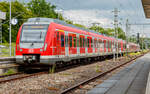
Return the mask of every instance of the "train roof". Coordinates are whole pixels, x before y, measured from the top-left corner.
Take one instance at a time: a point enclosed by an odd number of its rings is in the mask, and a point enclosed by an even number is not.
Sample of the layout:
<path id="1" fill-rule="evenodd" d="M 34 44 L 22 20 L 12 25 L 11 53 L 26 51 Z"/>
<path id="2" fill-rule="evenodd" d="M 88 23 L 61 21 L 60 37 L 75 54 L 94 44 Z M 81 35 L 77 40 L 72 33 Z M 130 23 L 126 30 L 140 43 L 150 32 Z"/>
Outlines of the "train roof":
<path id="1" fill-rule="evenodd" d="M 43 23 L 47 24 L 46 23 L 48 24 L 52 22 L 66 26 L 67 26 L 78 29 L 88 32 L 94 33 L 100 35 L 104 35 L 102 36 L 106 37 L 110 38 L 114 40 L 118 38 L 110 37 L 111 36 L 107 36 L 104 34 L 102 34 L 98 32 L 96 32 L 92 30 L 81 28 L 74 25 L 68 24 L 65 22 L 57 19 L 47 18 L 37 17 L 35 18 L 29 18 L 25 24 L 31 24 L 35 23 L 33 24 L 40 23 L 38 22 L 45 24 Z M 119 39 L 117 40 L 121 40 L 123 39 Z"/>

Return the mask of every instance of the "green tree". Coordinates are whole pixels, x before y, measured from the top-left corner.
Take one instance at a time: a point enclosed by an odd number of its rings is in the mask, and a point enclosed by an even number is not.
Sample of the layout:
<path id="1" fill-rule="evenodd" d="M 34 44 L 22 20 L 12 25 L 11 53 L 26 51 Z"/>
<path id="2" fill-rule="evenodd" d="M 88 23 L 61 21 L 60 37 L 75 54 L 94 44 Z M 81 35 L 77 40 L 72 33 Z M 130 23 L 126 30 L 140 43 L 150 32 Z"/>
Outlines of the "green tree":
<path id="1" fill-rule="evenodd" d="M 117 28 L 118 34 L 118 38 L 125 40 L 126 38 L 125 32 L 123 32 L 123 30 L 119 27 Z"/>
<path id="2" fill-rule="evenodd" d="M 111 34 L 115 31 L 114 30 L 109 28 L 107 29 L 105 29 L 99 26 L 94 25 L 88 29 L 93 30 L 95 30 L 93 31 L 99 32 L 108 36 L 112 36 L 114 34 Z"/>
<path id="3" fill-rule="evenodd" d="M 81 28 L 87 29 L 87 27 L 83 25 L 79 24 L 72 24 L 74 25 Z"/>
<path id="4" fill-rule="evenodd" d="M 58 18 L 58 16 L 59 16 L 60 19 L 63 19 L 61 15 L 62 14 L 57 15 L 59 14 L 55 12 L 56 6 L 55 5 L 51 5 L 51 3 L 49 3 L 44 0 L 33 0 L 28 3 L 28 7 L 32 12 L 34 15 L 34 17 L 43 17 L 54 18 Z"/>

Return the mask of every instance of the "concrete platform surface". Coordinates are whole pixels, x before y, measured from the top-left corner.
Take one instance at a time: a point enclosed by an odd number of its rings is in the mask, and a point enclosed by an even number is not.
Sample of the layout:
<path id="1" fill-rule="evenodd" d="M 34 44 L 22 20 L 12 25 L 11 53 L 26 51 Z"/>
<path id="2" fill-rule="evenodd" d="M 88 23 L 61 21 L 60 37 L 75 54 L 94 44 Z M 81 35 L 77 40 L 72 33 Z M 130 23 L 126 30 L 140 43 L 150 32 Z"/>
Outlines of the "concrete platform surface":
<path id="1" fill-rule="evenodd" d="M 103 82 L 102 84 L 98 85 L 94 88 L 87 92 L 89 93 L 86 94 L 145 94 L 146 87 L 147 83 L 148 76 L 150 68 L 150 53 L 147 54 L 142 57 L 141 57 L 134 62 L 134 63 L 129 66 L 128 66 L 119 72 Z"/>

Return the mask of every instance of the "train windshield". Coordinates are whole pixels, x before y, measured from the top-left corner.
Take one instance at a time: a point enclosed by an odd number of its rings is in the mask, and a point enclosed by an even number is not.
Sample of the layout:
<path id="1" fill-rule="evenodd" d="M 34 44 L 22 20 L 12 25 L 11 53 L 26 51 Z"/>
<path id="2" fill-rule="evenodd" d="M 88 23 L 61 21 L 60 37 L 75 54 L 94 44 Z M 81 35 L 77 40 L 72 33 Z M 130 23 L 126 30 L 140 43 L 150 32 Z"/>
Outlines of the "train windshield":
<path id="1" fill-rule="evenodd" d="M 40 43 L 44 42 L 46 34 L 48 29 L 48 25 L 24 25 L 22 29 L 21 36 L 21 42 L 27 42 L 27 43 L 31 42 L 35 42 L 39 43 L 40 41 Z"/>

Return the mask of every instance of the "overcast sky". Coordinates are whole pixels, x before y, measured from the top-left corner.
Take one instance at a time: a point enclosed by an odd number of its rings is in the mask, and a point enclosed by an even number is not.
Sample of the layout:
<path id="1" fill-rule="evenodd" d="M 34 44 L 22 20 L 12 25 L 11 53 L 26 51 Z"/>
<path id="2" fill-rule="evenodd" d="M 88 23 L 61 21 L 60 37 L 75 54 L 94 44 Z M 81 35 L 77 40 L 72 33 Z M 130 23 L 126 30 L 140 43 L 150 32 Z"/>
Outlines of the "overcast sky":
<path id="1" fill-rule="evenodd" d="M 113 11 L 115 7 L 116 9 L 117 7 L 120 12 L 118 14 L 119 18 L 118 16 L 119 23 L 120 21 L 122 25 L 120 25 L 124 30 L 125 32 L 125 27 L 126 19 L 129 19 L 129 23 L 133 23 L 131 24 L 138 23 L 150 23 L 150 20 L 145 18 L 145 16 L 142 5 L 141 0 L 46 0 L 57 6 L 57 8 L 62 10 L 64 11 L 60 11 L 63 15 L 66 18 L 74 21 L 74 22 L 89 26 L 92 23 L 96 22 L 100 23 L 101 26 L 106 27 L 104 28 L 111 27 L 112 29 L 113 25 L 114 15 L 112 11 Z M 131 25 L 131 31 L 130 35 L 138 33 L 136 32 L 140 32 L 145 31 L 143 32 L 147 35 L 150 35 L 150 30 L 149 30 L 150 25 L 146 26 L 143 26 Z"/>
<path id="2" fill-rule="evenodd" d="M 125 30 L 125 28 L 126 20 L 129 19 L 129 23 L 133 24 L 136 23 L 150 23 L 150 20 L 145 18 L 145 16 L 142 5 L 141 0 L 46 0 L 57 6 L 57 10 L 61 10 L 59 9 L 63 10 L 58 12 L 60 12 L 64 15 L 62 16 L 73 21 L 76 23 L 82 24 L 88 26 L 89 26 L 93 23 L 100 23 L 100 27 L 101 26 L 105 28 L 113 28 L 113 25 L 114 15 L 112 11 L 113 11 L 115 7 L 116 9 L 117 7 L 120 12 L 118 14 L 119 17 L 118 18 L 119 22 L 123 25 L 118 25 L 121 27 Z M 136 34 L 137 32 L 141 32 L 140 33 L 144 31 L 144 33 L 148 36 L 150 36 L 150 25 L 145 26 L 147 25 L 142 26 L 138 25 L 131 25 L 131 30 L 130 35 Z M 27 2 L 32 1 L 30 0 L 21 0 Z M 3 0 L 0 0 L 1 1 Z"/>

